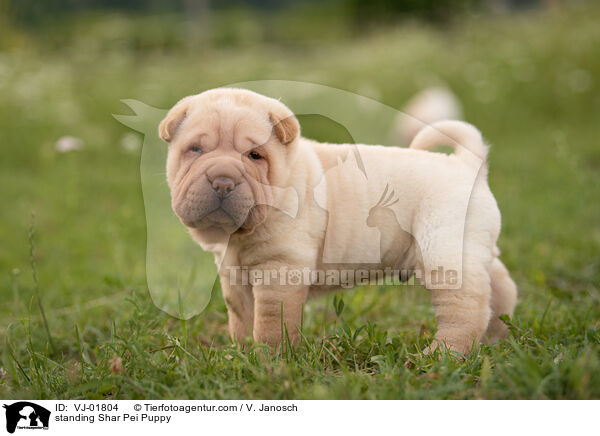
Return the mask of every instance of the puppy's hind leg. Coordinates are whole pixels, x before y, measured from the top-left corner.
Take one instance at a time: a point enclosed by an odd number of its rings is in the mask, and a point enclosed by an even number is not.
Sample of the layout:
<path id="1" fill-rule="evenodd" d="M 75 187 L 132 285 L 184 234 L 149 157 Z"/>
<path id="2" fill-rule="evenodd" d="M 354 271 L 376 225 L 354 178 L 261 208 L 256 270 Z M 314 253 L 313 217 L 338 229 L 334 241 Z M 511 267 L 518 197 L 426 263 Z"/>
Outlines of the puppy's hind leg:
<path id="1" fill-rule="evenodd" d="M 474 345 L 478 344 L 485 334 L 491 314 L 490 306 L 491 286 L 489 267 L 492 257 L 489 248 L 482 244 L 472 242 L 465 244 L 465 253 L 463 258 L 462 273 L 458 282 L 443 284 L 436 283 L 432 278 L 440 269 L 449 270 L 447 260 L 436 256 L 436 247 L 431 246 L 424 250 L 424 263 L 425 285 L 430 290 L 432 303 L 434 307 L 437 326 L 437 330 L 434 341 L 429 349 L 423 350 L 427 353 L 440 346 L 464 354 L 468 354 Z M 456 267 L 450 266 L 451 270 Z"/>
<path id="2" fill-rule="evenodd" d="M 468 354 L 473 346 L 477 345 L 485 333 L 490 317 L 490 309 L 489 305 L 491 290 L 489 275 L 482 265 L 481 267 L 473 268 L 463 273 L 463 283 L 460 289 L 437 289 L 431 290 L 431 301 L 435 308 L 435 313 L 437 328 L 433 348 L 441 344 L 451 350 L 457 351 L 463 354 Z"/>
<path id="3" fill-rule="evenodd" d="M 490 343 L 505 337 L 508 331 L 507 326 L 499 319 L 500 315 L 508 315 L 512 317 L 517 300 L 517 288 L 508 271 L 500 259 L 496 257 L 492 262 L 490 273 L 492 294 L 490 303 L 492 314 L 485 336 L 485 342 Z"/>

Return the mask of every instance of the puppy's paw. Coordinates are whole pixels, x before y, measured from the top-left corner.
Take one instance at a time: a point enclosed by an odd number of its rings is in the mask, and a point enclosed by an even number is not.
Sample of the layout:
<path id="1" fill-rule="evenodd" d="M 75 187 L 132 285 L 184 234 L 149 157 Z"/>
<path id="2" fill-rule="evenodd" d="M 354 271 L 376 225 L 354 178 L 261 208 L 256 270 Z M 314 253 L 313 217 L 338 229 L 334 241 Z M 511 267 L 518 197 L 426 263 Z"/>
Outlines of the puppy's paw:
<path id="1" fill-rule="evenodd" d="M 421 353 L 412 354 L 412 358 L 407 359 L 404 364 L 405 368 L 411 369 L 416 366 L 416 361 L 419 359 L 430 355 L 434 358 L 441 359 L 444 354 L 450 352 L 449 348 L 445 346 L 436 340 L 433 340 L 431 344 L 421 350 Z"/>
<path id="2" fill-rule="evenodd" d="M 430 345 L 422 350 L 422 353 L 427 356 L 432 355 L 440 359 L 442 356 L 447 355 L 460 360 L 465 360 L 466 356 L 469 355 L 472 350 L 471 344 L 468 345 L 464 344 L 449 344 L 446 342 L 441 342 L 435 339 L 434 339 Z"/>

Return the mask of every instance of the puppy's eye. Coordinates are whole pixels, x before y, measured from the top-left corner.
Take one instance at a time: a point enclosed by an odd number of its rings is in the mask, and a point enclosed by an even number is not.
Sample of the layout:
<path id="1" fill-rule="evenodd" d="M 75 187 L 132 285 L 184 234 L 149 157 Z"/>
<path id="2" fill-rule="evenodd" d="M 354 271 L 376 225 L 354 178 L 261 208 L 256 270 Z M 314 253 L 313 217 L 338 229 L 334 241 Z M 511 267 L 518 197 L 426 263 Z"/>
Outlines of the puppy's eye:
<path id="1" fill-rule="evenodd" d="M 189 148 L 188 151 L 195 153 L 201 153 L 202 151 L 200 147 L 196 146 L 193 146 Z"/>
<path id="2" fill-rule="evenodd" d="M 262 158 L 262 157 L 258 152 L 254 151 L 253 151 L 249 153 L 249 157 L 254 160 L 258 160 Z"/>

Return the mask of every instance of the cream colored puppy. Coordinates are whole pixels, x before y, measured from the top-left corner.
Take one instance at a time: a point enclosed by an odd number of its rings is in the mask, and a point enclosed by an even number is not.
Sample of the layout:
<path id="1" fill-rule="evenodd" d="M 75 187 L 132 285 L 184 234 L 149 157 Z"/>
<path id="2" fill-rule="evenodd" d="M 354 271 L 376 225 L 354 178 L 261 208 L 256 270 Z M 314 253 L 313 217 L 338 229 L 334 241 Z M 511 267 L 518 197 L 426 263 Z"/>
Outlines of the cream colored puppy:
<path id="1" fill-rule="evenodd" d="M 255 340 L 275 346 L 281 344 L 283 327 L 293 342 L 298 340 L 302 308 L 308 297 L 353 284 L 409 277 L 412 271 L 430 291 L 438 328 L 433 348 L 441 344 L 466 354 L 476 342 L 502 337 L 507 329 L 498 317 L 502 314 L 512 315 L 516 301 L 517 289 L 499 258 L 496 243 L 500 230 L 500 213 L 487 183 L 486 148 L 477 129 L 463 122 L 445 121 L 420 131 L 409 148 L 319 143 L 301 137 L 299 122 L 282 102 L 243 89 L 216 89 L 182 99 L 169 112 L 158 128 L 161 138 L 168 143 L 167 178 L 171 190 L 173 210 L 203 249 L 214 252 L 228 313 L 231 337 L 241 339 L 252 336 Z M 426 151 L 437 145 L 455 146 L 453 156 Z M 283 211 L 290 202 L 298 202 L 297 214 L 292 217 Z"/>

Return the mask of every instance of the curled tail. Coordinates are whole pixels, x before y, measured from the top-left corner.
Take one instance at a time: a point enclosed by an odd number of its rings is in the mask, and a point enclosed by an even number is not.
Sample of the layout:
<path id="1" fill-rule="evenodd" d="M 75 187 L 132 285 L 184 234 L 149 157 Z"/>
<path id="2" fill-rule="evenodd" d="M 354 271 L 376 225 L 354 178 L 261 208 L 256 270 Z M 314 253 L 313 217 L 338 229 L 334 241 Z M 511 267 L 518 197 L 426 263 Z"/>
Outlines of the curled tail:
<path id="1" fill-rule="evenodd" d="M 477 128 L 470 124 L 462 121 L 445 120 L 436 122 L 421 129 L 412 141 L 409 148 L 424 150 L 430 150 L 435 147 L 439 146 L 448 145 L 454 147 L 454 154 L 460 159 L 469 164 L 477 166 L 486 165 L 488 147 L 484 142 L 481 134 Z"/>

